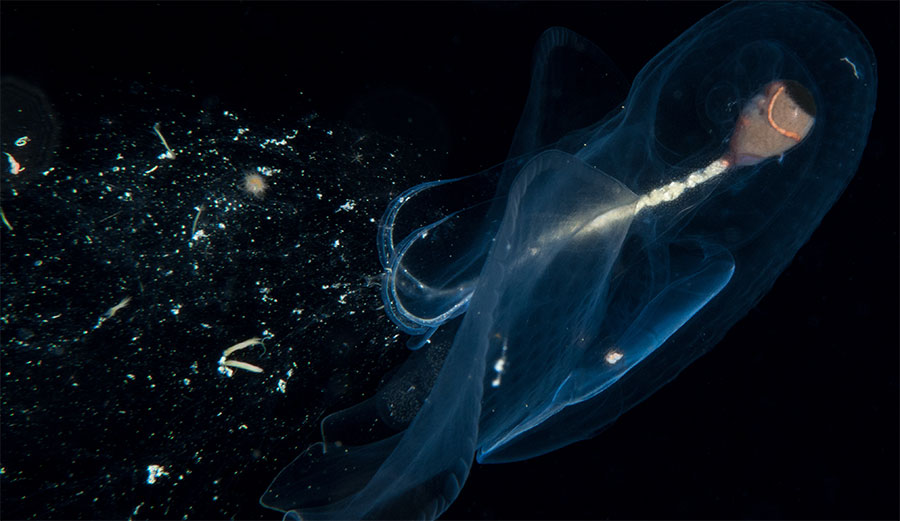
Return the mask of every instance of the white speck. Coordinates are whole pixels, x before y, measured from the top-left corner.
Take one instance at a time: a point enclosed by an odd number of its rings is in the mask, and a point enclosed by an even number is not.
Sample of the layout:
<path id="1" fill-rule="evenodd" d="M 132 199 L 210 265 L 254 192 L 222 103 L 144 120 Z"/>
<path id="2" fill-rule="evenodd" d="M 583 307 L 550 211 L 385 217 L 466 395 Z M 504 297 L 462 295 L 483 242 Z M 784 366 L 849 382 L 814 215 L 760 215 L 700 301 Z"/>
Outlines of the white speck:
<path id="1" fill-rule="evenodd" d="M 335 240 L 333 244 L 333 247 L 336 248 L 340 246 L 340 240 L 338 239 L 339 240 Z"/>
<path id="2" fill-rule="evenodd" d="M 16 175 L 20 173 L 21 171 L 25 170 L 17 161 L 13 156 L 8 153 L 4 152 L 8 159 L 9 165 L 9 169 L 10 173 Z"/>
<path id="3" fill-rule="evenodd" d="M 342 205 L 341 205 L 337 211 L 342 211 L 340 210 L 348 211 L 348 212 L 354 209 L 356 205 L 356 202 L 352 200 L 348 200 Z"/>
<path id="4" fill-rule="evenodd" d="M 496 377 L 491 381 L 491 386 L 497 388 L 501 383 L 502 377 L 505 371 L 505 369 L 507 358 L 506 351 L 507 353 L 508 344 L 506 339 L 504 339 L 501 352 L 501 356 L 495 362 L 493 367 L 496 374 Z"/>
<path id="5" fill-rule="evenodd" d="M 223 356 L 223 358 L 219 360 L 217 371 L 225 376 L 231 378 L 234 374 L 234 370 L 223 364 L 225 360 Z"/>
<path id="6" fill-rule="evenodd" d="M 840 61 L 844 62 L 850 65 L 852 68 L 855 79 L 859 79 L 858 71 L 856 65 L 847 57 L 843 57 Z"/>
<path id="7" fill-rule="evenodd" d="M 148 484 L 155 484 L 159 478 L 164 477 L 170 475 L 163 466 L 157 465 L 149 465 L 147 468 L 148 476 L 146 482 Z"/>
<path id="8" fill-rule="evenodd" d="M 605 362 L 611 365 L 613 365 L 623 358 L 624 354 L 619 350 L 613 349 L 608 352 L 604 357 Z"/>

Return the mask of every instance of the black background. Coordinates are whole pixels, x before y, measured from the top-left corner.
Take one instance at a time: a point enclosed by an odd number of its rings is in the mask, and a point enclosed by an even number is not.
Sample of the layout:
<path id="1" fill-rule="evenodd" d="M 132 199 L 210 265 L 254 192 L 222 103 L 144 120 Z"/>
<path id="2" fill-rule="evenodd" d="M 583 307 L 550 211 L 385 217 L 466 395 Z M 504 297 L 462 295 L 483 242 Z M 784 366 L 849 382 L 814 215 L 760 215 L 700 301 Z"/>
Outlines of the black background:
<path id="1" fill-rule="evenodd" d="M 898 518 L 898 166 L 897 3 L 835 3 L 869 38 L 879 62 L 879 97 L 870 140 L 858 173 L 836 205 L 760 305 L 734 327 L 719 346 L 598 437 L 530 461 L 499 466 L 476 466 L 447 518 Z M 527 93 L 532 47 L 542 31 L 553 24 L 568 27 L 596 42 L 631 79 L 654 54 L 719 4 L 513 3 L 488 4 L 36 3 L 2 3 L 2 73 L 37 83 L 54 103 L 62 121 L 83 116 L 71 94 L 97 95 L 110 81 L 152 82 L 238 103 L 267 118 L 302 96 L 325 116 L 386 133 L 403 133 L 446 152 L 444 178 L 477 171 L 503 160 Z M 247 492 L 247 501 L 256 501 L 259 491 Z"/>

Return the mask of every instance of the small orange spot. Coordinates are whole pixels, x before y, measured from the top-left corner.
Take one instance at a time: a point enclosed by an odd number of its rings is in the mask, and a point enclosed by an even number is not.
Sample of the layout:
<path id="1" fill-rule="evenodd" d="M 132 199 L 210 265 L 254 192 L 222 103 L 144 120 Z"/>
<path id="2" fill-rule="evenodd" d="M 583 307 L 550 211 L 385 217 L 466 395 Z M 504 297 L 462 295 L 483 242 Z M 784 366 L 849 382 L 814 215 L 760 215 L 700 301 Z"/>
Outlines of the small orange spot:
<path id="1" fill-rule="evenodd" d="M 245 192 L 258 199 L 262 199 L 269 187 L 269 186 L 265 179 L 260 175 L 256 173 L 249 173 L 244 176 L 242 188 Z"/>

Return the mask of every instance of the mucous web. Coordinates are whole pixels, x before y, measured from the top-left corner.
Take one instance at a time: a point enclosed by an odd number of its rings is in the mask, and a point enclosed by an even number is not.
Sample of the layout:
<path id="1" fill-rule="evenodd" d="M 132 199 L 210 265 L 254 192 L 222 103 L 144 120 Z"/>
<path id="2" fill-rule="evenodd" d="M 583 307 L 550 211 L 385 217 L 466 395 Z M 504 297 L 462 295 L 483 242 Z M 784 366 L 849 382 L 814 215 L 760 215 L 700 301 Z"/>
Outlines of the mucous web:
<path id="1" fill-rule="evenodd" d="M 398 188 L 424 180 L 406 173 L 435 171 L 406 143 L 324 121 L 308 108 L 287 108 L 282 120 L 252 119 L 244 111 L 179 93 L 119 88 L 81 114 L 67 114 L 67 134 L 74 137 L 45 175 L 3 179 L 2 207 L 14 230 L 4 228 L 2 258 L 4 277 L 3 320 L 4 502 L 4 515 L 72 518 L 90 511 L 93 517 L 246 517 L 260 514 L 255 499 L 266 482 L 318 434 L 318 421 L 329 408 L 346 406 L 373 392 L 380 378 L 407 355 L 398 345 L 396 329 L 379 309 L 378 262 L 373 243 L 378 217 Z M 217 364 L 225 348 L 256 336 L 266 346 L 230 354 L 225 366 Z M 262 179 L 265 199 L 241 191 L 243 173 Z M 52 490 L 82 491 L 61 497 Z M 49 440 L 57 425 L 66 430 Z"/>

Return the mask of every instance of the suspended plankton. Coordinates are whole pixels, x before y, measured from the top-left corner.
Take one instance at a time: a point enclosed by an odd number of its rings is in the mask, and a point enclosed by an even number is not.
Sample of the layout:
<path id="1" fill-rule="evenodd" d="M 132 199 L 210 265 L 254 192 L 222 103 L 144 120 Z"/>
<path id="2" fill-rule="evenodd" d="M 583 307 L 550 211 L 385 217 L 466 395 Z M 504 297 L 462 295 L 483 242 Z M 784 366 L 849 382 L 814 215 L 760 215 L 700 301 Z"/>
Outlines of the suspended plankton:
<path id="1" fill-rule="evenodd" d="M 244 192 L 257 199 L 262 199 L 264 198 L 269 187 L 269 185 L 263 176 L 257 173 L 248 172 L 244 176 L 241 187 Z"/>
<path id="2" fill-rule="evenodd" d="M 242 369 L 256 373 L 262 373 L 263 369 L 260 367 L 249 363 L 238 361 L 226 360 L 221 364 L 228 367 L 232 367 Z"/>
<path id="3" fill-rule="evenodd" d="M 166 149 L 166 153 L 161 156 L 171 160 L 176 158 L 176 154 L 174 152 L 169 146 L 167 142 L 160 129 L 160 123 L 158 122 L 154 124 L 153 129 Z"/>
<path id="4" fill-rule="evenodd" d="M 230 376 L 231 372 L 230 368 L 235 368 L 257 373 L 261 373 L 264 371 L 261 367 L 241 361 L 229 360 L 228 356 L 237 351 L 255 345 L 263 345 L 260 337 L 254 337 L 240 342 L 224 350 L 222 356 L 219 360 L 219 371 Z"/>

